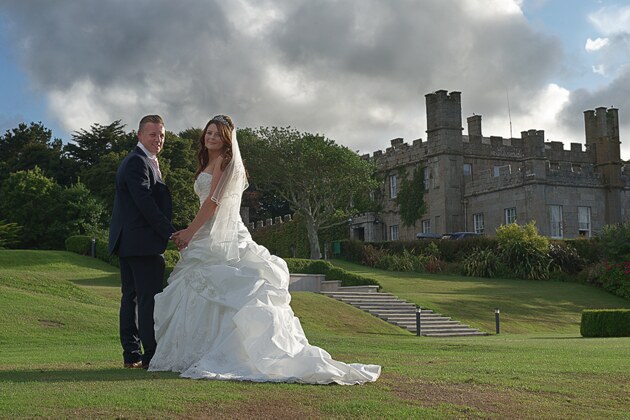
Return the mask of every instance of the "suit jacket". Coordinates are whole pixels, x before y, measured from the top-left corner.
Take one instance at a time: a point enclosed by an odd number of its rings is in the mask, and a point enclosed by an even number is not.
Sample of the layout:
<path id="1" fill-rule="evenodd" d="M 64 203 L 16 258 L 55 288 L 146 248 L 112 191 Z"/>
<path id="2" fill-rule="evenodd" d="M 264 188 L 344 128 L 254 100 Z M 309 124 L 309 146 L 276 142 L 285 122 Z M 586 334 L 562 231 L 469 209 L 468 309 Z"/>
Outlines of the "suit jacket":
<path id="1" fill-rule="evenodd" d="M 109 254 L 117 254 L 121 257 L 162 254 L 165 250 L 171 235 L 175 230 L 171 222 L 172 212 L 172 201 L 169 189 L 157 175 L 147 156 L 140 148 L 136 147 L 121 163 L 116 174 L 116 192 L 109 235 Z"/>

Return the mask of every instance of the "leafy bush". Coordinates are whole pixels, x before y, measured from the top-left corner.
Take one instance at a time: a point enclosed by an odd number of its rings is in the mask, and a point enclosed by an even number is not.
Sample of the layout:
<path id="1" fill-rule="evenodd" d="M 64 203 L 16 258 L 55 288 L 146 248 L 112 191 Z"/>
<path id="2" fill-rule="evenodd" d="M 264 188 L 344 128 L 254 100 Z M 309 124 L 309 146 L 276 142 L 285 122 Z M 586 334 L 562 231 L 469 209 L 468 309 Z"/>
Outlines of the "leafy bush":
<path id="1" fill-rule="evenodd" d="M 482 249 L 476 248 L 464 261 L 464 273 L 466 276 L 485 277 L 491 278 L 496 276 L 497 274 L 500 262 L 499 258 L 495 252 L 489 249 Z"/>
<path id="2" fill-rule="evenodd" d="M 361 263 L 363 256 L 364 247 L 371 245 L 357 240 L 345 240 L 341 242 L 341 256 L 348 261 L 359 263 Z"/>
<path id="3" fill-rule="evenodd" d="M 630 300 L 630 262 L 626 261 L 626 262 L 609 265 L 605 262 L 605 269 L 598 278 L 598 281 L 604 289 L 619 296 Z"/>
<path id="4" fill-rule="evenodd" d="M 516 277 L 525 279 L 540 280 L 547 279 L 549 275 L 551 259 L 548 253 L 549 246 L 549 242 L 547 238 L 539 235 L 534 222 L 522 226 L 515 223 L 500 226 L 497 230 L 497 235 L 501 259 Z"/>
<path id="5" fill-rule="evenodd" d="M 0 249 L 2 249 L 13 246 L 19 243 L 20 239 L 19 236 L 23 228 L 16 223 L 8 223 L 3 220 L 0 223 Z"/>
<path id="6" fill-rule="evenodd" d="M 387 255 L 387 252 L 380 249 L 370 244 L 366 244 L 362 249 L 362 255 L 360 260 L 359 260 L 361 264 L 371 267 L 376 267 L 383 256 Z"/>
<path id="7" fill-rule="evenodd" d="M 549 255 L 552 260 L 552 264 L 560 270 L 568 274 L 577 274 L 584 268 L 585 263 L 571 243 L 560 241 L 555 241 L 550 243 L 549 248 Z"/>
<path id="8" fill-rule="evenodd" d="M 621 224 L 604 226 L 599 236 L 599 239 L 604 257 L 611 262 L 616 263 L 630 260 L 630 222 Z"/>
<path id="9" fill-rule="evenodd" d="M 602 256 L 602 252 L 600 240 L 597 238 L 584 239 L 582 238 L 580 239 L 574 239 L 564 240 L 565 243 L 569 244 L 576 249 L 577 253 L 584 262 L 585 265 L 592 264 L 596 263 L 601 260 Z"/>
<path id="10" fill-rule="evenodd" d="M 606 310 L 584 310 L 582 313 L 580 332 L 583 337 L 630 337 L 630 309 L 608 309 Z"/>

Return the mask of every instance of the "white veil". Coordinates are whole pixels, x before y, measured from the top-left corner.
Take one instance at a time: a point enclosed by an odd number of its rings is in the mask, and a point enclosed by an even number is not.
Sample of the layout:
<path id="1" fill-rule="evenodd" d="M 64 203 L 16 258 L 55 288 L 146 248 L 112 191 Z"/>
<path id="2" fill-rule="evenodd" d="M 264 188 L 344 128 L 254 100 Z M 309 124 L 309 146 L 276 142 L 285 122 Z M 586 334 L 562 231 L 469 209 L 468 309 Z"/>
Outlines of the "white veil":
<path id="1" fill-rule="evenodd" d="M 238 249 L 238 235 L 241 219 L 240 210 L 243 191 L 248 188 L 248 182 L 236 135 L 236 127 L 232 131 L 232 158 L 226 167 L 211 198 L 218 205 L 210 234 L 211 252 L 217 255 L 224 255 L 227 260 L 234 260 L 239 258 Z M 221 122 L 225 121 L 220 115 L 212 119 Z"/>

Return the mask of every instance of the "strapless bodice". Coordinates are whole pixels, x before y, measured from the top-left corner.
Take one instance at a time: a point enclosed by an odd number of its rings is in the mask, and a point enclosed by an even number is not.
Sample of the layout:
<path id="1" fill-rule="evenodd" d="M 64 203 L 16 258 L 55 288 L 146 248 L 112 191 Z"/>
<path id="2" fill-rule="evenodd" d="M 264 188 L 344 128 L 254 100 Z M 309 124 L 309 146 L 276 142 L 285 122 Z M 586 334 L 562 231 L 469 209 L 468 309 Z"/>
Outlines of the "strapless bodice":
<path id="1" fill-rule="evenodd" d="M 209 195 L 212 181 L 212 175 L 206 172 L 202 172 L 198 176 L 194 184 L 194 191 L 198 197 L 200 201 L 200 205 L 206 200 Z"/>

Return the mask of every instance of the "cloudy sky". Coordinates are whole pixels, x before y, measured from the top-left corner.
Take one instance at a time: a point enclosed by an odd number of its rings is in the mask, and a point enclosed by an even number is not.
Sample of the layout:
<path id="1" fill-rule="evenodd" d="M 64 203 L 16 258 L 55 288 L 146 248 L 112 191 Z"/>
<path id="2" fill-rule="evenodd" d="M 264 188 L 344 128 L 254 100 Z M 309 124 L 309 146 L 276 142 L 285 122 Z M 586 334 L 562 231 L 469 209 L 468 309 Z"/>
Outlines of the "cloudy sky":
<path id="1" fill-rule="evenodd" d="M 0 0 L 0 133 L 22 122 L 41 121 L 58 137 L 70 141 L 71 133 L 94 123 L 107 124 L 120 118 L 130 131 L 143 114 L 161 113 L 171 131 L 201 126 L 215 113 L 231 114 L 239 126 L 291 126 L 299 130 L 322 134 L 363 154 L 385 148 L 391 138 L 402 137 L 407 141 L 426 137 L 425 94 L 441 89 L 462 92 L 463 117 L 482 114 L 484 135 L 510 136 L 510 114 L 513 136 L 532 128 L 545 130 L 547 140 L 584 143 L 583 111 L 601 106 L 620 108 L 622 159 L 630 159 L 630 2 L 626 0 L 343 0 L 42 0 Z"/>

